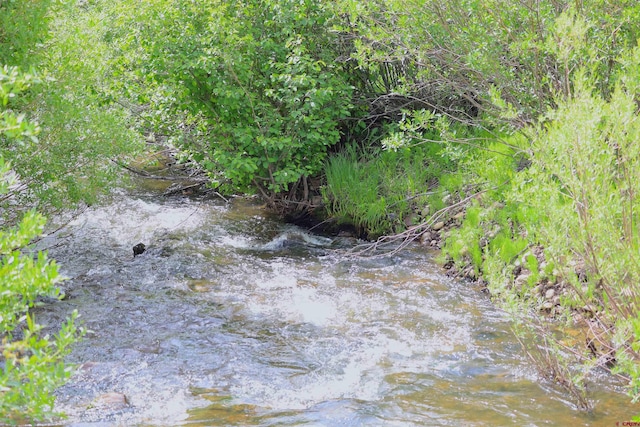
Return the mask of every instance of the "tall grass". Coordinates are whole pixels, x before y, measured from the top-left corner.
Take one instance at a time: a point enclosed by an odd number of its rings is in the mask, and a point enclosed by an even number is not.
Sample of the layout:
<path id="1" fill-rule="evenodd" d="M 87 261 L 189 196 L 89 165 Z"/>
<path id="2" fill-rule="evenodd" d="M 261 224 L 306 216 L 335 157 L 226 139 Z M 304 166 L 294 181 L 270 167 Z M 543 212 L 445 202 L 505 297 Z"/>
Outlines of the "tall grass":
<path id="1" fill-rule="evenodd" d="M 433 203 L 433 199 L 427 190 L 451 163 L 446 157 L 439 155 L 441 148 L 437 143 L 409 149 L 405 148 L 395 151 L 385 151 L 375 156 L 368 156 L 357 152 L 355 148 L 350 148 L 330 158 L 325 167 L 327 184 L 323 192 L 329 215 L 339 221 L 355 225 L 361 233 L 371 238 L 398 231 L 409 225 L 412 219 L 417 220 L 426 207 Z"/>

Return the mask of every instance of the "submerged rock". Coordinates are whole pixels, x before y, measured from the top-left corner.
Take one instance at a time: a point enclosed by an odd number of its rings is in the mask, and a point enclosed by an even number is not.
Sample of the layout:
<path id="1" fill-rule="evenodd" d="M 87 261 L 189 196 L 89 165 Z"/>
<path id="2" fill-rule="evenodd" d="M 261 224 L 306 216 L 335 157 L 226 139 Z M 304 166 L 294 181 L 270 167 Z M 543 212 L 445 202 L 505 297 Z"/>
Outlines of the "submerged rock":
<path id="1" fill-rule="evenodd" d="M 125 394 L 116 392 L 110 392 L 98 396 L 92 403 L 93 408 L 105 409 L 121 409 L 129 406 L 129 400 Z"/>
<path id="2" fill-rule="evenodd" d="M 275 251 L 284 249 L 302 247 L 325 247 L 331 245 L 332 239 L 319 236 L 316 236 L 301 232 L 286 232 L 277 236 L 269 242 L 261 246 L 262 251 L 263 250 Z"/>

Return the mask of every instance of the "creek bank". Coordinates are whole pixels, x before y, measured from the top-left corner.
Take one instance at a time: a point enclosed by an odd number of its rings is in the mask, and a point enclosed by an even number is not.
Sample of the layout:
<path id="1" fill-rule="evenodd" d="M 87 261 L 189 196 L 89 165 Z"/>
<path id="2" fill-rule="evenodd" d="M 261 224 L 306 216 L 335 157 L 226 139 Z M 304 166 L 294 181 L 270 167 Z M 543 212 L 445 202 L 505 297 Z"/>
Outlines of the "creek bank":
<path id="1" fill-rule="evenodd" d="M 483 209 L 484 198 L 479 194 L 465 199 L 455 195 L 446 198 L 447 206 L 429 217 L 429 206 L 422 209 L 415 208 L 398 227 L 401 231 L 397 235 L 383 237 L 372 243 L 370 248 L 379 249 L 378 243 L 403 240 L 419 240 L 421 246 L 439 252 L 437 259 L 448 276 L 466 281 L 481 291 L 489 294 L 500 305 L 505 304 L 508 299 L 514 296 L 522 303 L 534 310 L 538 317 L 537 323 L 547 332 L 554 329 L 553 340 L 578 355 L 584 354 L 591 359 L 590 366 L 602 369 L 610 373 L 616 365 L 614 346 L 603 338 L 611 325 L 602 321 L 603 306 L 596 296 L 586 298 L 589 276 L 584 262 L 574 262 L 562 267 L 564 271 L 551 270 L 543 247 L 530 245 L 521 250 L 507 265 L 506 283 L 489 283 L 485 273 L 487 268 L 485 256 L 490 244 L 499 232 L 481 223 L 476 234 L 478 240 L 469 239 L 454 259 L 447 251 L 447 240 L 464 225 L 467 210 L 472 204 Z M 482 258 L 479 262 L 470 255 L 472 245 L 477 245 Z M 549 366 L 539 366 L 543 375 L 547 376 Z M 491 208 L 504 208 L 504 204 L 495 202 Z M 357 233 L 360 238 L 366 236 L 366 230 Z M 585 356 L 578 356 L 583 361 Z"/>
<path id="2" fill-rule="evenodd" d="M 584 262 L 576 262 L 568 267 L 569 274 L 573 274 L 582 289 L 577 291 L 564 272 L 564 278 L 556 269 L 549 275 L 540 274 L 547 268 L 544 248 L 539 246 L 527 246 L 510 264 L 509 281 L 503 285 L 511 295 L 515 295 L 532 308 L 546 322 L 568 333 L 562 340 L 581 353 L 585 351 L 596 361 L 595 366 L 609 370 L 616 365 L 614 346 L 602 338 L 606 329 L 613 326 L 603 324 L 599 316 L 603 309 L 596 298 L 580 298 L 587 293 L 588 275 Z M 474 263 L 466 248 L 463 248 L 460 258 L 456 259 L 441 251 L 454 230 L 460 229 L 464 220 L 466 208 L 460 208 L 451 212 L 446 219 L 435 223 L 420 236 L 421 245 L 440 251 L 439 261 L 448 276 L 463 280 L 474 285 L 501 303 L 505 302 L 505 295 L 500 286 L 489 283 L 482 271 L 486 268 L 484 254 L 480 266 Z M 477 244 L 483 252 L 496 234 L 495 230 L 482 229 L 480 237 L 477 242 L 467 242 L 468 245 Z M 533 271 L 529 267 L 528 257 L 535 257 L 538 271 Z M 570 326 L 560 326 L 568 317 Z M 569 305 L 568 301 L 579 300 L 579 304 Z"/>

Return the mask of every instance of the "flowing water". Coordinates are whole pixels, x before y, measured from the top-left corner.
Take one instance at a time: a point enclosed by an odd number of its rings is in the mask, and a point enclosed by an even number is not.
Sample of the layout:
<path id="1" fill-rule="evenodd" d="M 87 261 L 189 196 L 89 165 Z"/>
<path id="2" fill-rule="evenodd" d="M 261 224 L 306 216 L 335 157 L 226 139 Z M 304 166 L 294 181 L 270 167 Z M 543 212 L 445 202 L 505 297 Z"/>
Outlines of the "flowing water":
<path id="1" fill-rule="evenodd" d="M 229 203 L 214 199 L 166 198 L 151 180 L 142 189 L 116 194 L 110 204 L 88 209 L 64 229 L 41 242 L 68 278 L 66 300 L 50 304 L 38 312 L 38 321 L 53 329 L 75 308 L 89 332 L 68 359 L 81 366 L 77 375 L 58 392 L 57 408 L 70 415 L 64 425 L 101 426 L 121 425 L 260 426 L 462 426 L 616 425 L 628 420 L 637 412 L 625 396 L 606 389 L 594 389 L 592 397 L 598 401 L 594 415 L 577 412 L 561 393 L 539 381 L 510 330 L 508 321 L 481 292 L 444 276 L 429 254 L 419 247 L 389 258 L 348 260 L 335 251 L 355 244 L 351 239 L 319 237 L 271 218 L 253 202 L 238 198 Z M 142 241 L 148 248 L 144 254 L 133 258 L 132 246 Z"/>

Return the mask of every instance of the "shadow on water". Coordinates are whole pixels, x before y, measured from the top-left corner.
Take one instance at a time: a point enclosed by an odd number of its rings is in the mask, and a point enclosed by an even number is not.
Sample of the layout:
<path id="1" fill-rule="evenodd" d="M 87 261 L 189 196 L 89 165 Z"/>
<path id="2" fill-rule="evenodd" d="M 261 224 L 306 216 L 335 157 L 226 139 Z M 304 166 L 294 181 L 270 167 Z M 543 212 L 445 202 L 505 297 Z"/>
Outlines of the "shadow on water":
<path id="1" fill-rule="evenodd" d="M 385 259 L 345 260 L 332 250 L 354 243 L 310 234 L 271 218 L 251 200 L 237 199 L 228 204 L 216 199 L 161 198 L 156 188 L 116 194 L 110 204 L 89 209 L 60 232 L 42 241 L 69 279 L 64 285 L 68 297 L 38 312 L 38 321 L 54 329 L 71 310 L 78 309 L 89 332 L 68 359 L 79 366 L 78 375 L 58 391 L 57 408 L 70 414 L 65 425 L 189 425 L 193 426 L 234 425 L 402 426 L 445 425 L 610 425 L 630 419 L 635 412 L 625 397 L 605 388 L 594 390 L 593 397 L 600 401 L 594 415 L 576 412 L 558 391 L 540 384 L 509 329 L 509 323 L 483 295 L 441 275 L 439 268 L 419 249 Z M 131 247 L 140 242 L 147 244 L 147 252 L 134 258 Z"/>

